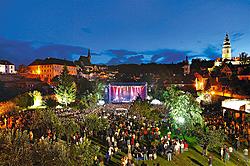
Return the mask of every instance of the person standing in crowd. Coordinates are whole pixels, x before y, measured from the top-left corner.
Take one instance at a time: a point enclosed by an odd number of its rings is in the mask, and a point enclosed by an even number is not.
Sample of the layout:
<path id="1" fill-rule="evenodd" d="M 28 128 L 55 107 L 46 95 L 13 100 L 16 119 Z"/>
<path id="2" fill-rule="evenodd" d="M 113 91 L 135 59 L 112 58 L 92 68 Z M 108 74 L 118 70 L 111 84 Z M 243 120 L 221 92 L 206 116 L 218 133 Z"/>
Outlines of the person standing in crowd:
<path id="1" fill-rule="evenodd" d="M 146 146 L 144 146 L 143 153 L 143 158 L 144 160 L 148 160 L 148 151 Z"/>
<path id="2" fill-rule="evenodd" d="M 229 155 L 228 148 L 226 148 L 224 154 L 225 152 L 224 157 L 224 161 L 226 164 L 228 160 L 229 162 Z"/>
<path id="3" fill-rule="evenodd" d="M 208 165 L 211 166 L 212 166 L 213 157 L 210 155 L 208 159 Z"/>
<path id="4" fill-rule="evenodd" d="M 33 142 L 33 132 L 31 130 L 29 133 L 29 138 L 31 145 Z"/>
<path id="5" fill-rule="evenodd" d="M 220 155 L 222 161 L 224 157 L 224 149 L 225 148 L 221 147 L 220 154 Z"/>
<path id="6" fill-rule="evenodd" d="M 248 149 L 246 147 L 243 151 L 243 154 L 245 159 L 244 159 L 247 163 L 249 159 L 248 158 Z"/>
<path id="7" fill-rule="evenodd" d="M 170 161 L 172 160 L 172 152 L 173 152 L 171 147 L 169 146 L 167 150 L 167 160 Z"/>
<path id="8" fill-rule="evenodd" d="M 180 147 L 180 152 L 183 153 L 184 151 L 184 141 L 182 139 Z"/>

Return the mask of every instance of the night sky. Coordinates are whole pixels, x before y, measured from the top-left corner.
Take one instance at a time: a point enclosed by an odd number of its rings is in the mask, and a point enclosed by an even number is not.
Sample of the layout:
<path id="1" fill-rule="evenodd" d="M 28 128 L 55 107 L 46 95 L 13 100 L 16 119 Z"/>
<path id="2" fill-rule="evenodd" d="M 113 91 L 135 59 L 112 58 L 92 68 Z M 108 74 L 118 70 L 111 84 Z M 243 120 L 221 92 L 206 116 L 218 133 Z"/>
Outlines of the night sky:
<path id="1" fill-rule="evenodd" d="M 210 59 L 214 59 L 221 56 L 221 48 L 225 34 L 228 32 L 231 40 L 233 56 L 238 56 L 239 53 L 244 51 L 250 53 L 250 0 L 244 0 L 177 0 L 85 0 L 0 0 L 0 59 L 6 59 L 18 65 L 22 63 L 28 64 L 37 58 L 54 57 L 72 60 L 78 59 L 79 55 L 86 55 L 86 48 L 90 48 L 92 52 L 92 63 L 118 64 L 123 63 L 148 63 L 152 62 L 161 63 L 169 63 L 181 61 L 187 55 L 190 59 L 196 57 Z"/>

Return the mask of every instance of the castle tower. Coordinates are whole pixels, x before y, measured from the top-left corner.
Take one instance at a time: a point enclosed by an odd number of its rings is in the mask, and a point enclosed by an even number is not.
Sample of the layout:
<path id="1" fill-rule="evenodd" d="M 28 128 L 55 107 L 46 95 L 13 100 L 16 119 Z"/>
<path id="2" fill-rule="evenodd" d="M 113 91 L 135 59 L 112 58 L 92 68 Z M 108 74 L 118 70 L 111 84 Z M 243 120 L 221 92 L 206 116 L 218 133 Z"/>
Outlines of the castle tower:
<path id="1" fill-rule="evenodd" d="M 226 36 L 224 40 L 222 51 L 222 57 L 223 61 L 225 59 L 231 59 L 232 58 L 231 53 L 231 46 L 228 34 L 226 34 Z"/>

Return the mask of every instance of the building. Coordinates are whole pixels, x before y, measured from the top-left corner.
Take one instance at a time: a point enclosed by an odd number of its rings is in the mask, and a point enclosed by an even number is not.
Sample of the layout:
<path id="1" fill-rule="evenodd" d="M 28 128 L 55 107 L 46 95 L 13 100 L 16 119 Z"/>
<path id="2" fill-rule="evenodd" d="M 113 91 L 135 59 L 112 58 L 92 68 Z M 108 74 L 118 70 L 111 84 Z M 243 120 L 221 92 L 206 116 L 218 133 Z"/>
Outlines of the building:
<path id="1" fill-rule="evenodd" d="M 231 52 L 231 46 L 229 36 L 227 33 L 226 36 L 224 40 L 222 51 L 222 60 L 229 59 L 227 60 L 231 60 L 232 57 Z"/>
<path id="2" fill-rule="evenodd" d="M 50 83 L 53 78 L 61 74 L 62 71 L 64 66 L 66 65 L 70 75 L 77 75 L 77 69 L 75 65 L 72 61 L 65 60 L 53 58 L 47 58 L 43 60 L 39 59 L 37 59 L 28 66 L 29 70 L 29 74 L 34 76 L 34 75 L 41 80 L 46 82 Z"/>
<path id="3" fill-rule="evenodd" d="M 223 101 L 222 102 L 223 116 L 227 118 L 236 120 L 238 122 L 245 122 L 243 121 L 249 122 L 250 118 L 250 100 L 246 99 L 227 99 Z"/>
<path id="4" fill-rule="evenodd" d="M 15 69 L 15 65 L 12 63 L 6 60 L 0 60 L 0 73 L 5 74 L 11 74 L 16 73 Z"/>
<path id="5" fill-rule="evenodd" d="M 37 89 L 41 87 L 45 87 L 47 84 L 38 79 L 27 78 L 21 75 L 17 74 L 13 75 L 14 74 L 1 74 L 0 76 L 0 80 L 4 85 L 4 87 L 13 91 L 17 91 L 24 92 L 33 90 Z"/>
<path id="6" fill-rule="evenodd" d="M 80 56 L 78 60 L 74 62 L 76 63 L 75 64 L 81 68 L 85 66 L 90 66 L 91 64 L 91 54 L 90 49 L 88 49 L 87 56 Z"/>
<path id="7" fill-rule="evenodd" d="M 245 63 L 243 59 L 243 57 L 240 57 L 242 53 L 237 57 L 238 56 L 232 57 L 231 47 L 231 43 L 229 37 L 229 36 L 230 35 L 226 34 L 223 44 L 222 51 L 222 56 L 221 58 L 217 58 L 214 64 L 214 66 L 220 66 L 223 62 L 226 63 L 230 63 L 234 65 L 242 65 L 244 63 L 249 64 L 249 60 L 245 60 L 247 61 Z M 247 57 L 245 58 L 247 59 Z"/>

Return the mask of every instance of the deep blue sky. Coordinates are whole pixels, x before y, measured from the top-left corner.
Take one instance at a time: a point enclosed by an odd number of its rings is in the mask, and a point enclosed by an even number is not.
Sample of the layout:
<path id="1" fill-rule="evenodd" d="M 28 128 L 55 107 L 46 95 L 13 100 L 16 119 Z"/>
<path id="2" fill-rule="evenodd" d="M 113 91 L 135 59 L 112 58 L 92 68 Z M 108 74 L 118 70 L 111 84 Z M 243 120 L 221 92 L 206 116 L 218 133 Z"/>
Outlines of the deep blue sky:
<path id="1" fill-rule="evenodd" d="M 190 58 L 197 57 L 212 59 L 221 55 L 221 47 L 226 31 L 230 36 L 234 56 L 238 56 L 239 53 L 244 51 L 250 53 L 250 0 L 244 0 L 152 0 L 24 0 L 0 0 L 0 59 L 7 59 L 17 64 L 23 63 L 28 64 L 36 58 L 53 57 L 64 58 L 73 60 L 78 58 L 80 54 L 86 54 L 86 48 L 90 48 L 94 54 L 92 61 L 94 63 L 105 63 L 109 64 L 126 63 L 146 63 L 150 62 L 165 63 L 177 62 L 184 59 L 187 54 Z"/>

